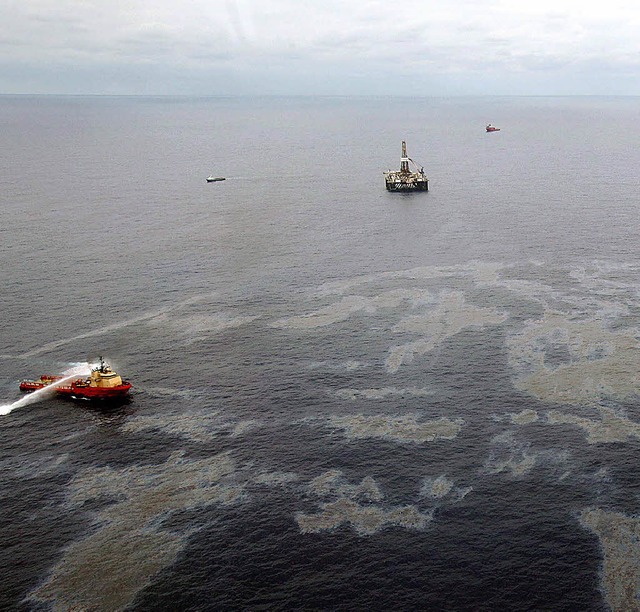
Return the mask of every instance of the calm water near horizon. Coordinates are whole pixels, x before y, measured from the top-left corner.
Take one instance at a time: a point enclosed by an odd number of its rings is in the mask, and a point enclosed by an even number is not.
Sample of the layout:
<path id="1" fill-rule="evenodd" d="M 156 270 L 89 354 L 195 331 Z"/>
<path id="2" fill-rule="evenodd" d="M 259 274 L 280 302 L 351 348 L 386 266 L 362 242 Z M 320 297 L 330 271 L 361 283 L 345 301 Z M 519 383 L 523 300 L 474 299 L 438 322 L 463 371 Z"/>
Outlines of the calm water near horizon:
<path id="1" fill-rule="evenodd" d="M 0 96 L 0 314 L 0 460 L 0 560 L 4 569 L 0 608 L 10 610 L 254 610 L 263 609 L 488 610 L 640 610 L 640 254 L 640 98 L 201 98 Z M 20 379 L 60 373 L 102 355 L 135 386 L 130 402 L 107 409 L 53 398 L 13 408 Z M 431 180 L 429 193 L 393 194 L 384 191 L 383 170 L 399 168 L 402 139 Z M 206 184 L 209 174 L 226 177 L 225 182 Z M 502 131 L 485 134 L 489 121 Z"/>

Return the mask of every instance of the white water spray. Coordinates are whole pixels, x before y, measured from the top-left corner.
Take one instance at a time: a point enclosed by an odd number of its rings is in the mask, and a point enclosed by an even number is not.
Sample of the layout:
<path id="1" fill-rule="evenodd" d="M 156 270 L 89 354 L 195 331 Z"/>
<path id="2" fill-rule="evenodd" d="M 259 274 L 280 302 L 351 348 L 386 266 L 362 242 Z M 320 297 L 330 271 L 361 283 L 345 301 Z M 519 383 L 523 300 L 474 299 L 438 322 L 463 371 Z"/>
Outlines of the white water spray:
<path id="1" fill-rule="evenodd" d="M 12 403 L 0 405 L 0 415 L 7 415 L 15 409 L 38 402 L 53 396 L 57 387 L 66 383 L 76 378 L 89 375 L 91 371 L 92 366 L 86 362 L 82 364 L 77 364 L 66 370 L 62 374 L 63 378 L 52 383 L 32 393 L 26 395 L 20 399 Z"/>

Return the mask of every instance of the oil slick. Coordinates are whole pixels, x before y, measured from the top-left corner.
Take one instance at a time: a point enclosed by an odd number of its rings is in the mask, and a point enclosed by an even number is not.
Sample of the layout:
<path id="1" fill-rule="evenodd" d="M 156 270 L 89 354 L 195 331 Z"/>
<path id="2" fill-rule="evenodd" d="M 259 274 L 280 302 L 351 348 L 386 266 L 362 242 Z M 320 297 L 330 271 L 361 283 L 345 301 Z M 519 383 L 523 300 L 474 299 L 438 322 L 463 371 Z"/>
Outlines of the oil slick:
<path id="1" fill-rule="evenodd" d="M 309 490 L 317 496 L 335 495 L 352 499 L 363 499 L 367 501 L 381 501 L 384 497 L 375 480 L 369 476 L 365 477 L 359 484 L 355 485 L 349 483 L 344 479 L 342 471 L 333 469 L 328 471 L 313 479 L 309 484 Z"/>
<path id="2" fill-rule="evenodd" d="M 418 357 L 431 352 L 456 335 L 469 329 L 480 330 L 505 323 L 516 314 L 513 297 L 535 304 L 542 315 L 519 324 L 519 328 L 511 323 L 506 345 L 516 387 L 545 402 L 597 405 L 603 398 L 626 399 L 640 393 L 634 372 L 640 371 L 640 345 L 637 328 L 620 326 L 618 322 L 629 313 L 629 305 L 640 306 L 640 301 L 631 281 L 627 282 L 619 276 L 622 272 L 631 278 L 636 270 L 595 264 L 589 269 L 557 271 L 576 286 L 561 289 L 520 275 L 536 274 L 541 265 L 534 263 L 512 266 L 491 262 L 470 262 L 464 265 L 420 268 L 369 275 L 325 284 L 309 293 L 309 299 L 322 299 L 332 295 L 342 296 L 336 302 L 304 314 L 277 320 L 272 327 L 310 330 L 340 323 L 357 313 L 363 316 L 372 315 L 384 307 L 399 317 L 392 329 L 395 333 L 416 336 L 407 342 L 390 346 L 385 361 L 385 372 L 392 374 Z M 486 303 L 481 306 L 469 302 L 470 294 L 483 290 Z M 383 286 L 406 281 L 411 283 L 410 287 L 387 289 Z M 373 292 L 372 296 L 347 294 L 355 290 Z M 442 282 L 449 282 L 449 288 L 442 289 Z"/>
<path id="3" fill-rule="evenodd" d="M 424 477 L 420 490 L 419 497 L 434 500 L 445 500 L 449 502 L 456 502 L 460 501 L 474 489 L 470 486 L 466 487 L 456 487 L 455 482 L 443 474 L 437 477 Z"/>
<path id="4" fill-rule="evenodd" d="M 334 304 L 325 307 L 311 313 L 279 320 L 272 323 L 272 327 L 291 329 L 313 329 L 328 326 L 346 320 L 353 314 L 365 309 L 371 303 L 366 298 L 359 296 L 349 296 Z"/>
<path id="5" fill-rule="evenodd" d="M 439 296 L 437 306 L 432 310 L 428 310 L 422 313 L 412 315 L 399 322 L 394 328 L 394 332 L 409 332 L 418 334 L 422 337 L 401 346 L 392 347 L 386 360 L 386 370 L 391 373 L 396 373 L 403 363 L 411 363 L 416 355 L 423 355 L 440 345 L 448 339 L 469 328 L 481 329 L 487 326 L 500 324 L 508 318 L 508 314 L 493 308 L 482 308 L 466 303 L 463 292 L 456 292 L 444 291 Z"/>
<path id="6" fill-rule="evenodd" d="M 376 389 L 341 389 L 335 392 L 337 397 L 350 400 L 363 399 L 382 399 L 389 396 L 410 397 L 426 397 L 434 394 L 434 392 L 426 388 L 411 387 L 405 388 L 387 387 Z"/>
<path id="7" fill-rule="evenodd" d="M 47 475 L 61 471 L 69 467 L 69 453 L 64 453 L 60 455 L 46 454 L 36 454 L 30 453 L 10 456 L 0 460 L 0 471 L 4 474 L 22 480 L 28 480 L 40 478 Z"/>
<path id="8" fill-rule="evenodd" d="M 378 506 L 362 505 L 352 500 L 343 497 L 335 501 L 321 504 L 321 512 L 317 514 L 296 513 L 296 520 L 302 533 L 315 533 L 334 529 L 344 524 L 351 526 L 359 535 L 364 536 L 372 535 L 384 528 L 394 526 L 407 529 L 424 530 L 433 518 L 433 512 L 422 513 L 413 505 L 395 507 L 388 510 Z"/>
<path id="9" fill-rule="evenodd" d="M 385 415 L 373 415 L 355 414 L 347 416 L 333 416 L 329 418 L 328 423 L 329 427 L 343 430 L 346 437 L 351 440 L 371 438 L 385 439 L 393 442 L 418 444 L 440 440 L 450 440 L 456 438 L 464 423 L 463 419 L 452 419 L 445 417 L 429 421 L 420 421 L 418 414 L 410 414 L 393 416 Z"/>
<path id="10" fill-rule="evenodd" d="M 421 490 L 421 495 L 427 497 L 436 498 L 436 499 L 444 497 L 451 491 L 454 485 L 453 481 L 449 480 L 444 474 L 434 479 L 428 478 L 424 480 Z"/>
<path id="11" fill-rule="evenodd" d="M 508 364 L 508 379 L 519 393 L 538 400 L 522 410 L 520 401 L 501 407 L 482 443 L 483 452 L 472 469 L 475 476 L 508 484 L 538 475 L 564 487 L 582 484 L 597 501 L 611 497 L 610 466 L 581 465 L 581 454 L 561 447 L 573 429 L 590 444 L 640 441 L 640 425 L 615 404 L 639 396 L 640 336 L 631 312 L 640 307 L 638 289 L 604 270 L 556 271 L 563 289 L 536 281 L 536 265 L 509 266 L 473 261 L 465 265 L 424 268 L 375 274 L 324 285 L 307 293 L 311 303 L 261 321 L 272 335 L 292 330 L 329 337 L 333 325 L 339 334 L 368 323 L 378 355 L 359 350 L 358 342 L 338 344 L 300 364 L 305 371 L 321 370 L 325 394 L 339 399 L 339 414 L 321 414 L 308 418 L 330 429 L 345 444 L 366 441 L 368 445 L 382 447 L 381 441 L 405 446 L 401 452 L 428 457 L 438 447 L 425 445 L 453 440 L 463 432 L 471 436 L 483 417 L 474 413 L 466 422 L 464 408 L 443 413 L 408 412 L 401 399 L 416 400 L 447 389 L 448 380 L 406 376 L 404 366 L 442 347 L 460 334 L 487 330 Z M 98 501 L 94 532 L 68 546 L 46 581 L 32 593 L 33 598 L 59 609 L 116 609 L 126 607 L 157 573 L 170 566 L 185 546 L 189 536 L 162 528 L 164 518 L 185 509 L 240 504 L 253 486 L 258 492 L 274 485 L 306 505 L 292 508 L 291 519 L 303 534 L 318 534 L 348 529 L 365 538 L 391 528 L 421 531 L 431 527 L 439 508 L 462 500 L 473 488 L 460 485 L 450 465 L 440 465 L 434 473 L 419 471 L 410 495 L 391 498 L 378 474 L 364 475 L 357 465 L 358 477 L 348 479 L 341 469 L 327 469 L 314 478 L 302 480 L 298 465 L 277 465 L 280 471 L 269 473 L 262 468 L 241 477 L 229 453 L 192 461 L 177 452 L 163 465 L 85 471 L 73 481 L 70 502 L 75 506 Z M 640 587 L 640 519 L 598 508 L 583 511 L 580 522 L 599 537 L 604 551 L 603 587 L 613 610 L 639 609 L 635 595 Z M 223 435 L 228 447 L 264 423 L 228 413 L 191 410 L 133 416 L 122 426 L 122 433 L 156 432 L 206 444 Z M 253 317 L 192 313 L 182 306 L 128 321 L 126 325 L 143 324 L 152 331 L 168 326 L 187 343 L 257 320 Z M 547 427 L 558 432 L 556 448 L 539 448 Z M 398 402 L 391 413 L 384 411 L 383 403 Z M 53 464 L 51 470 L 61 469 L 67 463 Z M 175 396 L 188 403 L 193 396 Z M 105 328 L 94 333 L 107 333 L 116 329 Z M 366 375 L 377 367 L 376 378 Z"/>
<path id="12" fill-rule="evenodd" d="M 233 437 L 238 437 L 261 426 L 261 422 L 255 419 L 236 421 L 223 415 L 221 411 L 195 410 L 189 410 L 158 414 L 139 415 L 128 420 L 121 429 L 128 433 L 138 433 L 153 430 L 203 443 L 209 442 L 224 433 L 228 433 Z"/>
<path id="13" fill-rule="evenodd" d="M 640 440 L 640 423 L 632 421 L 621 414 L 607 407 L 601 406 L 597 408 L 602 420 L 590 419 L 573 414 L 566 414 L 559 411 L 551 411 L 547 413 L 547 423 L 551 425 L 561 425 L 565 424 L 574 425 L 582 429 L 586 435 L 588 444 L 623 442 L 634 440 Z"/>
<path id="14" fill-rule="evenodd" d="M 421 531 L 425 529 L 433 522 L 436 506 L 458 503 L 471 491 L 473 487 L 456 487 L 454 482 L 443 475 L 436 478 L 424 478 L 418 497 L 422 502 L 426 499 L 432 507 L 425 509 L 418 504 L 393 505 L 385 502 L 385 495 L 372 476 L 366 476 L 358 483 L 351 483 L 345 477 L 342 471 L 334 469 L 327 471 L 309 482 L 308 491 L 310 495 L 319 499 L 319 511 L 315 513 L 296 512 L 295 519 L 302 533 L 317 533 L 334 530 L 347 525 L 360 536 L 371 536 L 382 530 L 393 527 Z"/>
<path id="15" fill-rule="evenodd" d="M 190 508 L 237 503 L 242 498 L 244 486 L 234 481 L 235 463 L 226 453 L 202 460 L 190 461 L 177 451 L 162 465 L 133 466 L 125 469 L 93 468 L 81 474 L 73 481 L 69 498 L 71 505 L 78 506 L 93 500 L 114 500 L 96 515 L 94 531 L 84 539 L 72 543 L 65 551 L 60 561 L 52 570 L 47 580 L 30 595 L 39 602 L 51 602 L 55 610 L 88 609 L 100 612 L 121 609 L 127 606 L 158 572 L 172 564 L 186 543 L 187 537 L 162 528 L 162 521 L 173 513 Z"/>
<path id="16" fill-rule="evenodd" d="M 257 475 L 253 478 L 253 482 L 260 485 L 275 486 L 285 486 L 297 482 L 300 478 L 296 473 L 290 472 L 270 472 L 272 473 L 265 472 Z"/>
<path id="17" fill-rule="evenodd" d="M 383 503 L 384 496 L 373 477 L 366 477 L 358 484 L 351 484 L 345 480 L 341 471 L 331 470 L 312 480 L 309 485 L 309 492 L 318 497 L 332 499 L 320 502 L 320 512 L 313 514 L 299 512 L 295 514 L 295 519 L 302 533 L 316 533 L 333 530 L 343 525 L 350 526 L 359 536 L 370 536 L 385 528 L 394 526 L 407 529 L 424 530 L 433 518 L 433 511 L 422 512 L 414 505 L 384 507 Z"/>
<path id="18" fill-rule="evenodd" d="M 48 342 L 43 345 L 18 354 L 4 354 L 0 357 L 14 359 L 27 359 L 40 355 L 53 352 L 67 345 L 83 340 L 119 333 L 126 329 L 144 326 L 150 329 L 159 329 L 168 328 L 173 332 L 183 337 L 183 344 L 190 344 L 233 328 L 239 327 L 251 322 L 260 317 L 253 315 L 243 315 L 231 314 L 225 311 L 217 312 L 215 304 L 211 304 L 211 312 L 194 314 L 190 313 L 190 307 L 195 304 L 202 306 L 203 302 L 211 301 L 216 294 L 211 292 L 205 292 L 159 309 L 147 311 L 128 319 L 111 323 L 70 337 Z"/>
<path id="19" fill-rule="evenodd" d="M 598 508 L 590 508 L 583 511 L 580 516 L 581 525 L 595 534 L 599 539 L 603 552 L 603 571 L 602 584 L 610 610 L 617 611 L 635 611 L 640 610 L 640 603 L 638 595 L 640 591 L 640 518 L 627 516 L 623 514 Z"/>
<path id="20" fill-rule="evenodd" d="M 300 478 L 293 472 L 250 471 L 252 466 L 238 466 L 228 451 L 203 459 L 189 459 L 182 450 L 172 453 L 164 463 L 156 465 L 135 465 L 119 469 L 100 467 L 87 469 L 72 480 L 67 497 L 67 507 L 74 511 L 86 505 L 102 508 L 95 513 L 93 529 L 85 538 L 71 543 L 63 552 L 61 559 L 50 571 L 45 581 L 29 595 L 33 602 L 50 604 L 53 610 L 89 610 L 100 612 L 125 609 L 133 602 L 137 594 L 150 584 L 158 573 L 172 565 L 191 537 L 207 524 L 190 524 L 179 532 L 164 526 L 173 515 L 185 510 L 205 508 L 215 515 L 215 508 L 236 507 L 251 499 L 252 487 L 294 487 Z"/>
<path id="21" fill-rule="evenodd" d="M 235 316 L 227 311 L 209 313 L 189 314 L 179 312 L 168 314 L 149 321 L 147 325 L 163 330 L 168 328 L 174 336 L 181 339 L 182 345 L 187 346 L 202 341 L 231 329 L 239 328 L 254 321 L 260 317 L 245 315 Z"/>
<path id="22" fill-rule="evenodd" d="M 338 371 L 353 372 L 363 368 L 367 367 L 367 364 L 363 362 L 355 360 L 348 360 L 343 362 L 315 361 L 310 363 L 308 366 L 308 370 L 321 370 Z"/>
<path id="23" fill-rule="evenodd" d="M 512 477 L 521 477 L 527 474 L 535 467 L 538 457 L 538 453 L 531 451 L 528 444 L 518 441 L 512 431 L 506 431 L 493 437 L 492 442 L 493 448 L 490 455 L 483 468 L 483 473 L 489 475 L 493 475 L 505 472 L 510 473 Z"/>
<path id="24" fill-rule="evenodd" d="M 178 436 L 200 442 L 208 442 L 217 436 L 224 430 L 232 426 L 221 416 L 220 411 L 201 411 L 191 410 L 189 411 L 141 415 L 129 419 L 122 428 L 123 432 L 130 433 L 138 433 L 153 430 L 159 431 L 172 436 Z"/>
<path id="25" fill-rule="evenodd" d="M 548 403 L 553 403 L 596 406 L 604 399 L 626 400 L 638 394 L 639 386 L 636 375 L 640 368 L 640 343 L 637 329 L 612 330 L 601 320 L 576 320 L 573 315 L 549 312 L 542 319 L 529 323 L 524 330 L 511 336 L 507 342 L 510 364 L 517 374 L 516 383 L 519 388 Z"/>
<path id="26" fill-rule="evenodd" d="M 363 312 L 370 315 L 381 309 L 394 309 L 404 304 L 408 304 L 412 307 L 431 302 L 433 298 L 428 290 L 406 289 L 397 289 L 384 292 L 374 297 L 367 297 L 356 295 L 346 296 L 337 302 L 307 314 L 281 319 L 272 323 L 273 327 L 292 329 L 312 329 L 329 326 L 346 320 L 356 313 Z"/>
<path id="27" fill-rule="evenodd" d="M 510 413 L 509 416 L 512 424 L 517 425 L 525 425 L 537 422 L 539 419 L 539 413 L 535 410 L 529 409 L 525 409 L 518 413 Z"/>
<path id="28" fill-rule="evenodd" d="M 347 293 L 358 287 L 401 280 L 405 280 L 422 282 L 429 281 L 439 281 L 445 279 L 467 279 L 475 282 L 492 284 L 498 282 L 498 273 L 507 266 L 498 262 L 471 261 L 465 264 L 446 266 L 425 266 L 403 270 L 384 272 L 377 274 L 364 275 L 359 277 L 326 283 L 314 290 L 313 295 L 323 296 Z"/>

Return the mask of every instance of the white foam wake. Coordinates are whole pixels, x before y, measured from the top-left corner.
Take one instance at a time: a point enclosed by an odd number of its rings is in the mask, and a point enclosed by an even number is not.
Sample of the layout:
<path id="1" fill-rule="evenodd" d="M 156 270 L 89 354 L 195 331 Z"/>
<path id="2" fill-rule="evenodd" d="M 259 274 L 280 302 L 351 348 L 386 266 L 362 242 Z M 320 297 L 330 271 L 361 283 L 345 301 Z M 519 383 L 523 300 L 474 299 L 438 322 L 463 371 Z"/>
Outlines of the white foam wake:
<path id="1" fill-rule="evenodd" d="M 47 386 L 32 393 L 26 395 L 20 399 L 12 403 L 0 405 L 0 415 L 7 415 L 17 408 L 32 404 L 48 398 L 54 395 L 55 388 L 68 382 L 78 377 L 90 375 L 91 369 L 91 365 L 87 363 L 76 364 L 62 373 L 63 378 L 54 382 Z"/>

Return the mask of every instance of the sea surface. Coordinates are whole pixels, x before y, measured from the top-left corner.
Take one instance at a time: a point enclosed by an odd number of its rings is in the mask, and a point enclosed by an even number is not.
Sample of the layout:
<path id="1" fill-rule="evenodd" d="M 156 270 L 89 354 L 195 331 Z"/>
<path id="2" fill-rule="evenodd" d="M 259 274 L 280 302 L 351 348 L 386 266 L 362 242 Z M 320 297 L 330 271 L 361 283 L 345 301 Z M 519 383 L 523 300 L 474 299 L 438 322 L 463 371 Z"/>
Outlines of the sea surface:
<path id="1" fill-rule="evenodd" d="M 0 610 L 581 610 L 640 610 L 640 98 L 225 98 L 0 96 Z M 48 397 L 20 401 L 19 380 L 93 365 L 101 355 L 134 386 L 130 402 L 105 406 Z M 382 171 L 399 168 L 402 139 L 431 180 L 429 193 L 392 194 L 385 191 Z M 210 173 L 227 181 L 206 184 Z M 487 135 L 488 121 L 502 129 Z"/>

